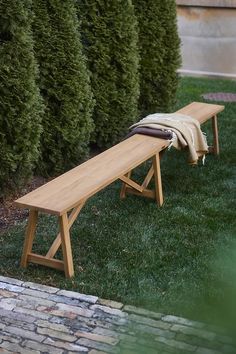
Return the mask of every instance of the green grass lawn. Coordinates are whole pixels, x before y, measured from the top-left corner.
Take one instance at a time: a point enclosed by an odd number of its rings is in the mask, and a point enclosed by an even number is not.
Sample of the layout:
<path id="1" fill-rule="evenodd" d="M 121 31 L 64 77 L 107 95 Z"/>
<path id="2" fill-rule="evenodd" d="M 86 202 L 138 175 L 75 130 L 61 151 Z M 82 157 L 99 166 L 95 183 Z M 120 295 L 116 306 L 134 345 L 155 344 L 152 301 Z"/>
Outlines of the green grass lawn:
<path id="1" fill-rule="evenodd" d="M 172 150 L 166 153 L 162 161 L 162 176 L 165 202 L 162 208 L 158 208 L 153 201 L 129 195 L 124 202 L 119 199 L 120 182 L 115 183 L 90 199 L 72 228 L 72 242 L 75 272 L 75 277 L 71 280 L 66 280 L 63 274 L 48 268 L 32 265 L 25 270 L 19 267 L 26 221 L 0 235 L 0 274 L 74 290 L 139 306 L 158 311 L 199 319 L 213 321 L 220 311 L 226 313 L 228 308 L 233 312 L 230 302 L 235 291 L 236 273 L 235 245 L 236 217 L 235 213 L 236 151 L 235 145 L 236 129 L 236 103 L 226 103 L 224 112 L 219 115 L 220 157 L 207 156 L 205 166 L 191 167 L 187 164 L 187 157 L 185 153 Z M 203 101 L 201 94 L 209 92 L 236 92 L 236 81 L 183 78 L 178 91 L 176 110 L 193 101 Z M 56 218 L 41 216 L 35 247 L 37 251 L 46 252 L 57 230 Z M 210 142 L 212 137 L 210 121 L 203 128 Z M 147 165 L 138 169 L 136 175 L 137 179 L 145 176 Z"/>

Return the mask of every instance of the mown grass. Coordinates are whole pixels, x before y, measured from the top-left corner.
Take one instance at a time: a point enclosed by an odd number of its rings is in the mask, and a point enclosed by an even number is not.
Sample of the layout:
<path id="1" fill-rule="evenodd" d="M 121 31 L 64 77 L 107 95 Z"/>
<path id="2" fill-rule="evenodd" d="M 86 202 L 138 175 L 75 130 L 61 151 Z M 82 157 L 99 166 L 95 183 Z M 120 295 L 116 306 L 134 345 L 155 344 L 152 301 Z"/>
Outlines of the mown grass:
<path id="1" fill-rule="evenodd" d="M 162 174 L 165 202 L 163 208 L 157 208 L 153 201 L 131 196 L 124 201 L 119 200 L 120 183 L 116 182 L 89 200 L 72 229 L 72 241 L 75 271 L 75 278 L 67 281 L 61 273 L 47 268 L 31 265 L 25 270 L 19 267 L 26 221 L 0 235 L 0 274 L 62 287 L 151 309 L 193 318 L 212 321 L 220 314 L 227 313 L 232 311 L 233 281 L 235 281 L 236 260 L 233 251 L 236 227 L 235 202 L 235 193 L 236 169 L 235 165 L 236 103 L 227 103 L 224 111 L 219 115 L 220 157 L 207 156 L 205 166 L 189 167 L 185 153 L 172 150 L 165 155 L 162 161 Z M 201 94 L 208 92 L 236 92 L 236 81 L 183 78 L 178 91 L 177 109 L 193 101 L 203 101 Z M 41 216 L 35 247 L 37 251 L 46 252 L 57 229 L 55 217 Z M 147 164 L 136 172 L 136 179 L 143 177 Z M 211 141 L 211 125 L 207 123 L 203 130 L 207 132 L 208 140 Z"/>

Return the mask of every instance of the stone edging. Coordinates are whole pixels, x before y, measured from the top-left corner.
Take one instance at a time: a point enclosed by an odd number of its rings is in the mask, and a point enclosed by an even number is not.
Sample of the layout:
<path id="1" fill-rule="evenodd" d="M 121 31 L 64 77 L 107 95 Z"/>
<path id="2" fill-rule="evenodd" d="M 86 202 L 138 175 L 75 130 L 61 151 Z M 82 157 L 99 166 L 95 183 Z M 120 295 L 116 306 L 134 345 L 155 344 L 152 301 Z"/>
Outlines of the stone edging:
<path id="1" fill-rule="evenodd" d="M 152 354 L 184 353 L 209 354 L 235 353 L 235 349 L 232 345 L 233 341 L 222 332 L 210 327 L 203 323 L 171 315 L 167 315 L 104 299 L 71 291 L 61 290 L 57 288 L 0 276 L 0 353 L 40 354 L 44 353 L 61 354 L 85 353 L 94 354 L 114 353 L 116 354 L 137 353 L 141 354 L 145 353 Z"/>

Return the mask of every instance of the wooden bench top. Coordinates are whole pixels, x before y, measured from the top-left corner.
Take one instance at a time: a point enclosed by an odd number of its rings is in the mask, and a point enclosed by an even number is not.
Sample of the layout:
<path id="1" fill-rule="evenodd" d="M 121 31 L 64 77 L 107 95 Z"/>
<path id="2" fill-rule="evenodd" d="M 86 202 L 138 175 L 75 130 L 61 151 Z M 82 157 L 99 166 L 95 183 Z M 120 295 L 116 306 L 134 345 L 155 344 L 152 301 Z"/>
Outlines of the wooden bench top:
<path id="1" fill-rule="evenodd" d="M 167 140 L 136 134 L 128 139 L 123 141 L 102 153 L 85 162 L 17 200 L 15 204 L 20 207 L 35 209 L 49 213 L 58 215 L 62 215 L 99 191 L 148 159 L 169 145 Z M 194 102 L 177 112 L 189 115 L 197 119 L 202 123 L 224 109 L 223 106 Z"/>
<path id="2" fill-rule="evenodd" d="M 123 176 L 131 169 L 136 167 L 144 161 L 151 157 L 157 152 L 163 150 L 170 143 L 166 140 L 149 137 L 148 139 L 141 135 L 135 135 L 130 138 L 125 140 L 100 154 L 85 162 L 51 181 L 35 190 L 20 198 L 15 203 L 17 206 L 29 208 L 33 208 L 53 214 L 60 215 L 69 210 L 93 195 L 100 190 L 114 181 Z"/>
<path id="3" fill-rule="evenodd" d="M 205 122 L 210 118 L 215 115 L 224 110 L 224 106 L 222 105 L 210 104 L 198 102 L 192 102 L 192 103 L 182 108 L 175 113 L 180 113 L 188 115 L 198 120 L 201 124 Z"/>

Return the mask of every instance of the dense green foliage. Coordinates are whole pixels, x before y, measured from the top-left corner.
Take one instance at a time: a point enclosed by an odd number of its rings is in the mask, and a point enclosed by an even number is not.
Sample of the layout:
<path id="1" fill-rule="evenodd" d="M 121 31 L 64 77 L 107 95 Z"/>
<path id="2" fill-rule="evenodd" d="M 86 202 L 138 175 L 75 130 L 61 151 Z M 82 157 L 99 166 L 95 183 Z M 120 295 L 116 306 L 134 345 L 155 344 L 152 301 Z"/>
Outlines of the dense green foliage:
<path id="1" fill-rule="evenodd" d="M 139 86 L 138 63 L 139 63 L 137 38 L 137 23 L 134 14 L 134 9 L 131 1 L 123 0 L 101 1 L 95 0 L 77 0 L 78 8 L 78 15 L 81 21 L 82 38 L 85 50 L 88 60 L 89 68 L 92 74 L 92 87 L 96 102 L 94 114 L 95 132 L 93 139 L 100 147 L 114 144 L 127 131 L 127 127 L 133 123 L 137 118 L 138 111 L 137 110 L 139 90 Z"/>
<path id="2" fill-rule="evenodd" d="M 32 15 L 30 8 L 31 6 L 31 0 L 24 0 L 20 1 L 10 0 L 0 0 L 0 153 L 0 196 L 6 195 L 9 190 L 15 189 L 20 186 L 29 176 L 32 172 L 33 166 L 38 157 L 38 151 L 40 132 L 40 125 L 42 106 L 38 89 L 36 84 L 37 68 L 34 58 L 33 51 L 33 42 L 30 28 Z"/>
<path id="3" fill-rule="evenodd" d="M 71 280 L 65 279 L 63 274 L 47 268 L 33 265 L 25 270 L 15 266 L 20 259 L 24 234 L 25 222 L 0 236 L 0 273 L 26 280 L 40 281 L 44 283 L 116 300 L 144 307 L 166 313 L 171 313 L 211 321 L 215 316 L 217 311 L 222 310 L 226 318 L 229 313 L 226 308 L 229 302 L 226 297 L 231 297 L 235 280 L 232 276 L 236 269 L 232 252 L 232 243 L 235 239 L 236 224 L 235 209 L 235 167 L 236 147 L 232 142 L 236 132 L 236 103 L 227 103 L 225 111 L 219 114 L 220 157 L 207 156 L 205 165 L 193 168 L 186 163 L 186 155 L 182 152 L 171 150 L 164 155 L 162 162 L 162 174 L 165 202 L 162 208 L 158 208 L 152 200 L 130 196 L 124 201 L 119 200 L 120 182 L 115 183 L 89 200 L 72 229 L 72 242 L 75 270 L 75 278 Z M 176 109 L 180 108 L 192 101 L 201 101 L 203 93 L 217 91 L 233 93 L 236 89 L 236 83 L 232 81 L 197 79 L 188 78 L 181 81 Z M 53 239 L 49 239 L 48 234 L 53 235 L 57 233 L 57 217 L 41 219 L 36 245 L 37 252 L 46 253 Z M 210 121 L 204 127 L 210 144 L 212 138 Z M 138 179 L 145 174 L 148 166 L 144 166 L 134 177 Z"/>
<path id="4" fill-rule="evenodd" d="M 41 145 L 42 150 L 39 167 L 43 174 L 54 174 L 70 168 L 76 164 L 86 155 L 89 138 L 93 126 L 92 124 L 91 115 L 93 104 L 88 72 L 85 61 L 80 40 L 78 28 L 78 22 L 75 4 L 73 0 L 62 1 L 58 0 L 33 0 L 35 16 L 33 26 L 33 30 L 35 42 L 35 51 L 40 70 L 40 75 L 39 86 L 46 106 L 45 113 L 43 117 L 43 131 Z"/>
<path id="5" fill-rule="evenodd" d="M 176 4 L 175 0 L 170 0 L 166 1 L 160 0 L 133 0 L 139 24 L 139 40 L 141 60 L 140 67 L 140 98 L 139 102 L 140 110 L 144 116 L 145 115 L 156 112 L 165 112 L 171 110 L 175 101 L 178 79 L 176 72 L 180 65 L 180 53 L 179 51 L 180 41 L 178 36 L 176 18 Z"/>
<path id="6" fill-rule="evenodd" d="M 168 111 L 174 101 L 177 82 L 176 70 L 179 64 L 179 41 L 177 33 L 175 1 L 134 1 L 140 29 L 140 47 L 138 47 L 138 25 L 131 0 L 108 1 L 76 0 L 61 1 L 57 0 L 40 0 L 6 1 L 0 0 L 0 125 L 1 129 L 0 142 L 1 151 L 0 164 L 0 195 L 7 189 L 12 189 L 22 184 L 30 174 L 36 162 L 40 173 L 46 175 L 56 174 L 74 166 L 86 156 L 94 125 L 92 119 L 94 105 L 93 94 L 96 101 L 94 115 L 95 131 L 91 138 L 98 146 L 103 147 L 116 143 L 125 133 L 130 125 L 138 119 L 139 79 L 139 49 L 141 54 L 141 86 L 140 109 L 144 115 L 154 111 Z M 76 11 L 81 22 L 83 47 L 81 45 L 79 24 Z M 39 78 L 35 61 L 34 52 L 39 66 Z M 84 53 L 89 60 L 87 69 Z M 34 43 L 32 39 L 31 24 L 33 29 Z M 32 4 L 35 15 L 32 17 Z M 39 141 L 41 132 L 41 142 L 39 150 Z M 91 74 L 91 84 L 89 70 Z"/>

